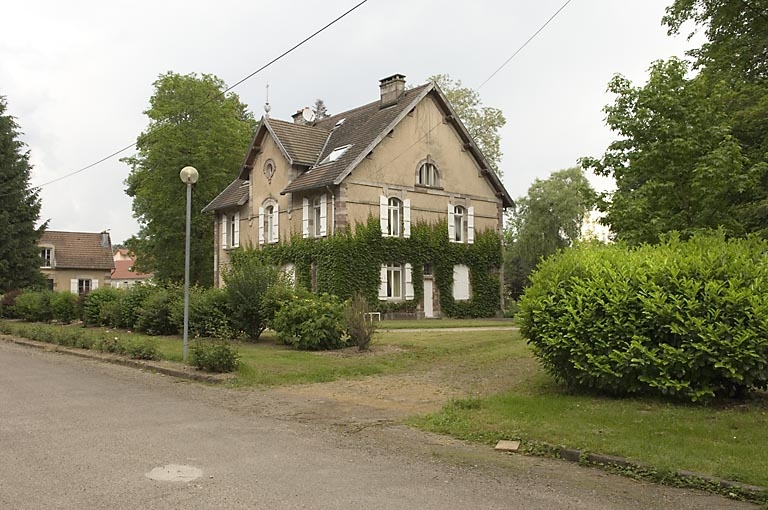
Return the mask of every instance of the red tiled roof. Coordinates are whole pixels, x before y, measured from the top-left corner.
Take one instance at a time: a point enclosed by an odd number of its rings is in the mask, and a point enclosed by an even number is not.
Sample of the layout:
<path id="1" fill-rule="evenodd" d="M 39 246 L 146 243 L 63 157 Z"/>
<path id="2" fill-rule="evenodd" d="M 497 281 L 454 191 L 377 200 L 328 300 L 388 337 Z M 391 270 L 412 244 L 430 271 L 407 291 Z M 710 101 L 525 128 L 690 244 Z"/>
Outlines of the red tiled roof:
<path id="1" fill-rule="evenodd" d="M 115 268 L 112 273 L 111 277 L 115 280 L 130 279 L 145 279 L 151 277 L 153 274 L 141 273 L 130 270 L 135 263 L 135 260 L 118 260 L 114 262 Z"/>

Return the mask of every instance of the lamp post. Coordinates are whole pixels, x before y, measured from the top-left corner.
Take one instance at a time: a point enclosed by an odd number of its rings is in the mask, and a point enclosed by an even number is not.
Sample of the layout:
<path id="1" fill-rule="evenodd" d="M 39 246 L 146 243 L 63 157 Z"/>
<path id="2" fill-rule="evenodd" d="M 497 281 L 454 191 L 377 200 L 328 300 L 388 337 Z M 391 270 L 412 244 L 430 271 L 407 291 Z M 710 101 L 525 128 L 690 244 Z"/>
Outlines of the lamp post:
<path id="1" fill-rule="evenodd" d="M 183 361 L 187 362 L 188 346 L 189 312 L 189 290 L 190 242 L 191 204 L 191 197 L 192 185 L 196 183 L 198 179 L 198 172 L 193 166 L 186 166 L 180 172 L 180 178 L 186 185 L 186 226 L 185 249 L 185 271 L 184 294 L 184 314 L 183 337 Z"/>

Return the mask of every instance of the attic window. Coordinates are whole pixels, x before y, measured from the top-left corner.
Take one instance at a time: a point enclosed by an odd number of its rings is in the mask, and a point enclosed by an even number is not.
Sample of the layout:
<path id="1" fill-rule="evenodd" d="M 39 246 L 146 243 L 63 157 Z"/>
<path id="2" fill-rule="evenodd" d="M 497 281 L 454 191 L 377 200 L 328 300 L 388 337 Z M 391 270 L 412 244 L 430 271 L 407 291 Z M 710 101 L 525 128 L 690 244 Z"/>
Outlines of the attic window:
<path id="1" fill-rule="evenodd" d="M 350 144 L 333 149 L 320 163 L 320 165 L 331 162 L 333 162 L 340 158 L 353 144 Z"/>
<path id="2" fill-rule="evenodd" d="M 347 118 L 343 118 L 339 120 L 338 120 L 334 126 L 334 128 L 341 127 L 339 126 L 343 125 L 346 119 Z"/>

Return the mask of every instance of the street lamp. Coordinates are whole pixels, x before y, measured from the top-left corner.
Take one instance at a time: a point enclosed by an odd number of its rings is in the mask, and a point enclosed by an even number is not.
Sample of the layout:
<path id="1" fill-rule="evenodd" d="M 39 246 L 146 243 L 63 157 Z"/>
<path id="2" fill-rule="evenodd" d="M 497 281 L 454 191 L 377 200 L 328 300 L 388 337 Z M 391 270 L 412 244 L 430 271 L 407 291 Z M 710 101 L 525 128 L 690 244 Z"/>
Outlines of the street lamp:
<path id="1" fill-rule="evenodd" d="M 189 312 L 189 280 L 190 252 L 190 234 L 191 212 L 191 197 L 192 185 L 196 183 L 198 179 L 198 172 L 193 166 L 186 166 L 180 172 L 181 181 L 186 184 L 186 227 L 185 250 L 185 272 L 184 295 L 184 314 L 183 337 L 183 361 L 187 362 L 188 346 Z"/>

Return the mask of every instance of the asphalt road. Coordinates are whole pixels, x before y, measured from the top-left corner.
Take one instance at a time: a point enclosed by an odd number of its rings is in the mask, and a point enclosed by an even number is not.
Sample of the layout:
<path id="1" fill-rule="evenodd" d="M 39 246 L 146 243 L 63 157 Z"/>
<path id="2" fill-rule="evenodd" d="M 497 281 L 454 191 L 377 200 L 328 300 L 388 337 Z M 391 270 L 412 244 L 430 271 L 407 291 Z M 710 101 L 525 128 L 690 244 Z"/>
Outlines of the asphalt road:
<path id="1" fill-rule="evenodd" d="M 257 509 L 590 509 L 736 509 L 756 507 L 711 495 L 642 483 L 559 461 L 473 451 L 475 447 L 429 450 L 427 437 L 396 425 L 368 433 L 356 433 L 292 418 L 268 392 L 223 390 L 118 366 L 18 346 L 0 341 L 0 508 L 5 509 L 176 509 L 242 508 Z"/>

